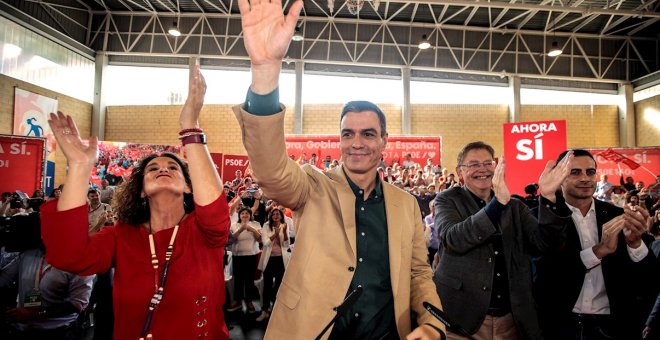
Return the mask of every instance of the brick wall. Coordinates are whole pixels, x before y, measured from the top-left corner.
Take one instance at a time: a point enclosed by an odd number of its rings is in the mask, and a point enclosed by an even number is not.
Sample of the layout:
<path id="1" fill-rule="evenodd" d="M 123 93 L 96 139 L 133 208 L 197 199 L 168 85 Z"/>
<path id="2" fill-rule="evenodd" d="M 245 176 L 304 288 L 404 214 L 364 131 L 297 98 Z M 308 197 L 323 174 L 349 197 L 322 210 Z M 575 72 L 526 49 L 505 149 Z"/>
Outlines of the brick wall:
<path id="1" fill-rule="evenodd" d="M 426 104 L 422 105 L 412 105 L 411 124 L 412 135 L 442 135 L 442 166 L 448 168 L 450 172 L 455 172 L 456 162 L 456 157 L 460 148 L 471 141 L 481 140 L 493 146 L 497 155 L 503 153 L 503 135 L 502 124 L 508 122 L 508 105 L 435 105 Z"/>
<path id="2" fill-rule="evenodd" d="M 58 99 L 58 109 L 66 114 L 71 115 L 75 120 L 80 133 L 83 138 L 88 138 L 90 134 L 91 130 L 92 104 L 52 91 L 0 74 L 0 115 L 0 134 L 12 134 L 13 129 L 14 89 L 16 87 L 42 95 Z M 66 160 L 62 152 L 56 152 L 55 185 L 63 184 L 66 168 Z"/>
<path id="3" fill-rule="evenodd" d="M 416 104 L 412 106 L 411 121 L 411 135 L 442 135 L 442 165 L 453 172 L 456 166 L 455 157 L 461 147 L 471 141 L 482 140 L 492 145 L 499 156 L 503 151 L 502 124 L 508 122 L 508 107 L 503 105 L 439 105 Z M 568 143 L 569 147 L 618 146 L 617 106 L 590 106 L 586 105 L 566 106 L 551 106 L 527 105 L 522 108 L 522 119 L 527 121 L 542 120 L 567 119 Z M 130 106 L 128 107 L 108 107 L 106 127 L 106 140 L 134 142 L 143 142 L 171 144 L 177 142 L 178 123 L 177 119 L 180 106 Z M 241 143 L 237 124 L 229 105 L 206 105 L 202 113 L 201 125 L 207 131 L 209 138 L 209 147 L 212 152 L 233 153 L 243 154 L 245 151 Z M 303 133 L 312 135 L 317 134 L 334 134 L 338 132 L 341 104 L 309 104 L 303 106 Z M 389 133 L 393 135 L 401 134 L 401 107 L 394 105 L 380 105 L 386 115 Z M 293 112 L 288 110 L 285 122 L 285 133 L 293 133 Z M 146 123 L 152 126 L 151 132 L 145 132 Z"/>
<path id="4" fill-rule="evenodd" d="M 660 146 L 660 95 L 636 102 L 635 106 L 636 142 L 638 146 Z"/>
<path id="5" fill-rule="evenodd" d="M 559 105 L 555 106 L 545 105 L 525 105 L 522 108 L 521 119 L 523 121 L 558 120 L 566 120 L 567 124 L 567 144 L 569 148 L 604 147 L 619 145 L 618 109 L 616 105 Z"/>

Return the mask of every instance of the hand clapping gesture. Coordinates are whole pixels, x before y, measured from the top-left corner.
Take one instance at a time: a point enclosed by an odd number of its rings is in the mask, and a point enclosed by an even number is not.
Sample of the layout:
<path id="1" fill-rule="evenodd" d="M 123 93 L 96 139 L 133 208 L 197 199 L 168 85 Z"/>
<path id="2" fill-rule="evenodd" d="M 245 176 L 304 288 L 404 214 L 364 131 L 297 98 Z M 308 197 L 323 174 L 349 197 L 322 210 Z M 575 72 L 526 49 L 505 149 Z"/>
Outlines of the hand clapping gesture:
<path id="1" fill-rule="evenodd" d="M 505 163 L 504 156 L 502 156 L 499 161 L 495 169 L 492 180 L 492 184 L 495 197 L 501 204 L 506 205 L 510 200 L 510 193 L 507 185 L 505 181 Z"/>
<path id="2" fill-rule="evenodd" d="M 556 202 L 556 198 L 555 194 L 560 188 L 563 182 L 569 174 L 574 156 L 573 155 L 573 151 L 569 151 L 561 161 L 555 165 L 555 161 L 551 160 L 547 162 L 546 166 L 539 179 L 539 188 L 541 195 L 553 203 Z"/>

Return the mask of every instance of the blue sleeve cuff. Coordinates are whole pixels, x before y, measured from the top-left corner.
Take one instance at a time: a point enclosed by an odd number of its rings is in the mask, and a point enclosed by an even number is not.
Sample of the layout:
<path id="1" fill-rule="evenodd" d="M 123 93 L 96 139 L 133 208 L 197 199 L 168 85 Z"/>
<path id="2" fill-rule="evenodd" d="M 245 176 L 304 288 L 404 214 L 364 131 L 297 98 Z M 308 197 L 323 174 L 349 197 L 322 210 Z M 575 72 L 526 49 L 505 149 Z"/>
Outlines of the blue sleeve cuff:
<path id="1" fill-rule="evenodd" d="M 499 223 L 503 212 L 506 207 L 506 205 L 501 204 L 496 198 L 492 198 L 489 202 L 484 209 L 487 215 L 493 224 L 499 229 Z"/>
<path id="2" fill-rule="evenodd" d="M 250 89 L 248 89 L 245 102 L 242 108 L 247 112 L 254 115 L 262 116 L 266 116 L 275 114 L 282 111 L 279 101 L 279 86 L 270 93 L 265 95 L 260 95 L 255 93 Z"/>

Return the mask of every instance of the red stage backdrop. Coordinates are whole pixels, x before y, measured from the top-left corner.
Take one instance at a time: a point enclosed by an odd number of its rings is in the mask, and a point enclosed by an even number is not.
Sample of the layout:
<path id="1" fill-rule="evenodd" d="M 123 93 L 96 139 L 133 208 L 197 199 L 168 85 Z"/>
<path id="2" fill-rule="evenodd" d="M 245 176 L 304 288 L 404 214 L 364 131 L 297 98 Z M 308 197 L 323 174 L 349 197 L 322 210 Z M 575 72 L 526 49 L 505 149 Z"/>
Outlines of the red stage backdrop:
<path id="1" fill-rule="evenodd" d="M 612 150 L 625 156 L 641 166 L 634 169 L 623 163 L 619 163 L 620 167 L 623 172 L 624 177 L 631 176 L 636 181 L 643 181 L 646 186 L 655 182 L 655 176 L 660 174 L 660 147 L 642 147 L 638 148 L 612 148 Z M 613 161 L 605 159 L 600 153 L 604 152 L 606 148 L 586 149 L 596 157 L 598 177 L 602 174 L 608 175 L 608 181 L 615 185 L 619 185 L 619 166 Z"/>
<path id="2" fill-rule="evenodd" d="M 215 166 L 216 172 L 221 176 L 221 180 L 224 181 L 222 177 L 223 171 L 222 173 L 223 158 L 223 154 L 221 153 L 210 153 L 213 162 Z"/>
<path id="3" fill-rule="evenodd" d="M 249 161 L 248 156 L 244 155 L 230 155 L 227 154 L 223 155 L 222 168 L 222 179 L 223 183 L 234 180 L 235 178 L 235 170 L 241 170 L 244 176 L 247 175 L 251 175 L 251 170 L 249 167 Z"/>
<path id="4" fill-rule="evenodd" d="M 410 153 L 413 161 L 423 166 L 426 165 L 427 158 L 432 158 L 434 164 L 440 164 L 441 156 L 441 137 L 413 136 L 389 136 L 386 149 L 383 154 L 385 160 L 390 166 L 394 162 L 400 163 L 405 159 L 405 155 Z M 334 159 L 340 160 L 340 151 L 339 136 L 319 136 L 291 135 L 285 137 L 287 152 L 288 155 L 293 155 L 295 160 L 301 160 L 305 153 L 308 162 L 314 152 L 318 156 L 319 161 L 316 165 L 320 168 L 323 168 L 322 163 L 324 158 L 329 155 Z"/>
<path id="5" fill-rule="evenodd" d="M 563 119 L 555 121 L 549 121 L 510 123 L 504 124 L 504 153 L 506 164 L 506 182 L 511 193 L 524 195 L 524 187 L 528 184 L 537 182 L 548 160 L 556 159 L 559 154 L 566 149 L 566 123 Z"/>
<path id="6" fill-rule="evenodd" d="M 46 138 L 35 138 L 5 135 L 0 135 L 0 180 L 0 192 L 12 192 L 19 190 L 30 196 L 38 188 L 44 189 L 45 154 L 46 142 Z"/>

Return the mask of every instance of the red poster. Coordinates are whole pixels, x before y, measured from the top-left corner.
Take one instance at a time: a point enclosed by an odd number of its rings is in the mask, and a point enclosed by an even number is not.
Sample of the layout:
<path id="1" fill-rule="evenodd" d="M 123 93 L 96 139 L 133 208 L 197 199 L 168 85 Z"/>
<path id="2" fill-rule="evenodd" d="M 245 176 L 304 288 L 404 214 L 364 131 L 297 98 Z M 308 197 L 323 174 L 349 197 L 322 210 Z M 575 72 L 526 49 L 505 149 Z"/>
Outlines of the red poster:
<path id="1" fill-rule="evenodd" d="M 413 161 L 423 166 L 425 165 L 428 158 L 432 159 L 434 164 L 440 164 L 441 154 L 441 137 L 399 136 L 389 136 L 386 149 L 383 153 L 384 160 L 390 165 L 394 162 L 400 163 L 404 160 L 406 155 L 410 154 Z M 317 155 L 317 167 L 323 168 L 323 160 L 328 156 L 333 160 L 340 160 L 341 154 L 339 140 L 339 136 L 287 136 L 285 139 L 286 143 L 287 153 L 300 163 L 309 162 L 313 153 Z"/>
<path id="2" fill-rule="evenodd" d="M 510 123 L 504 124 L 504 155 L 506 163 L 506 182 L 511 193 L 524 195 L 524 188 L 527 184 L 536 183 L 548 160 L 556 159 L 558 155 L 567 148 L 566 133 L 566 123 L 563 119 L 555 121 L 549 121 Z"/>
<path id="3" fill-rule="evenodd" d="M 228 155 L 223 155 L 222 168 L 222 179 L 223 183 L 234 180 L 236 178 L 235 174 L 236 170 L 241 170 L 243 175 L 251 175 L 251 171 L 249 168 L 249 161 L 248 156 L 244 155 Z"/>
<path id="4" fill-rule="evenodd" d="M 19 190 L 31 196 L 34 191 L 38 188 L 44 189 L 45 154 L 46 138 L 34 138 L 4 135 L 0 135 L 0 179 L 0 192 L 13 192 Z"/>
<path id="5" fill-rule="evenodd" d="M 602 174 L 608 175 L 608 181 L 615 185 L 619 185 L 619 176 L 620 178 L 619 167 L 623 172 L 623 177 L 631 176 L 635 181 L 643 181 L 646 186 L 655 182 L 655 176 L 660 174 L 660 147 L 642 147 L 638 148 L 611 148 L 611 150 L 623 156 L 633 162 L 622 160 L 618 163 L 613 160 L 606 159 L 606 148 L 592 149 L 587 149 L 596 157 L 598 177 Z M 639 167 L 634 166 L 635 162 Z"/>
<path id="6" fill-rule="evenodd" d="M 215 167 L 217 173 L 222 177 L 223 154 L 221 153 L 210 153 L 211 157 Z"/>

